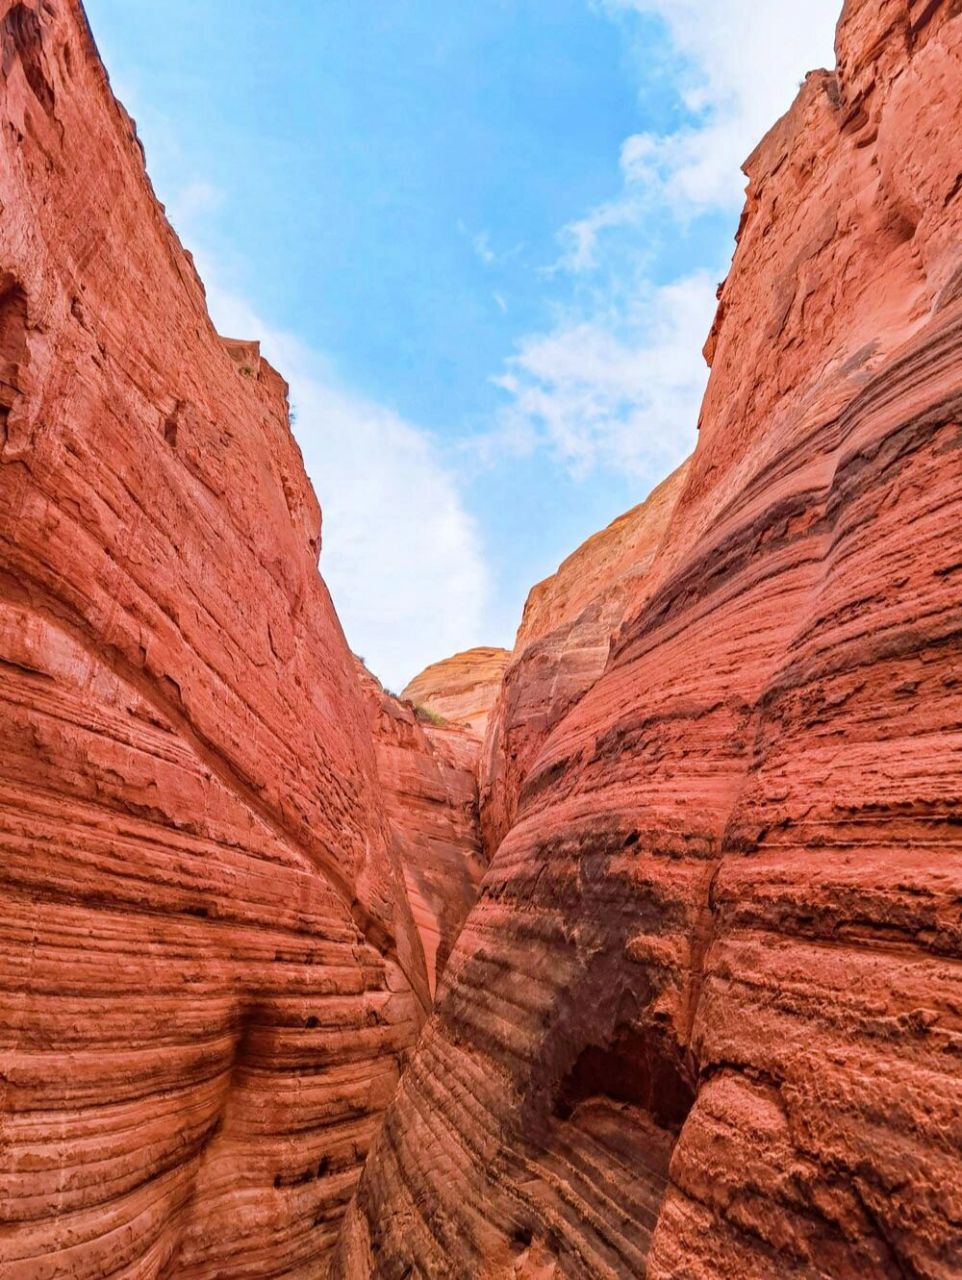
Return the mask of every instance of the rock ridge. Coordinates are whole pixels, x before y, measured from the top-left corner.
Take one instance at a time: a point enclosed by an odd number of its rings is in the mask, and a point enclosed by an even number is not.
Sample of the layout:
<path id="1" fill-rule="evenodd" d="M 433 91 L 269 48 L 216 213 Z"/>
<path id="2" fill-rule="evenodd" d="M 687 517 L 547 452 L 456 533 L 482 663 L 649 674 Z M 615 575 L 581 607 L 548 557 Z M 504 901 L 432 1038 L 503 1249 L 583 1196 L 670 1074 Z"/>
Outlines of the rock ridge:
<path id="1" fill-rule="evenodd" d="M 648 498 L 589 539 L 563 562 L 556 573 L 533 588 L 527 599 L 514 648 L 489 719 L 480 761 L 480 796 L 482 835 L 487 858 L 491 858 L 516 818 L 522 784 L 548 734 L 601 675 L 607 663 L 611 642 L 628 608 L 637 608 L 655 584 L 654 561 L 687 475 L 687 460 L 652 491 Z"/>

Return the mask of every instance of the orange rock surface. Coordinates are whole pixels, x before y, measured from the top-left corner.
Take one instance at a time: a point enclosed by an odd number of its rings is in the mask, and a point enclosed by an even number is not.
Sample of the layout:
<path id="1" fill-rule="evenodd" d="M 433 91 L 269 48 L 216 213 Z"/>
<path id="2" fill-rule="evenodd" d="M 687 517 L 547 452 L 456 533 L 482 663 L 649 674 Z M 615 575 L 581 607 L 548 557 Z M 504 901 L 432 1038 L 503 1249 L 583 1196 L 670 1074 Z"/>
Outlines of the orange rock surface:
<path id="1" fill-rule="evenodd" d="M 687 461 L 653 491 L 649 498 L 594 535 L 563 562 L 556 574 L 535 586 L 529 594 L 514 649 L 488 723 L 481 759 L 481 818 L 485 850 L 490 858 L 514 822 L 523 780 L 549 733 L 605 670 L 611 638 L 629 605 L 635 607 L 654 589 L 653 563 L 687 475 Z"/>
<path id="2" fill-rule="evenodd" d="M 753 153 L 738 247 L 706 351 L 713 365 L 697 447 L 673 515 L 635 606 L 627 609 L 604 672 L 552 730 L 527 771 L 515 820 L 499 848 L 450 960 L 439 1002 L 391 1106 L 341 1234 L 333 1273 L 349 1277 L 627 1277 L 685 1280 L 881 1280 L 898 1276 L 956 1280 L 962 1267 L 962 925 L 962 142 L 962 15 L 955 0 L 848 0 L 838 30 L 838 69 L 808 76 L 792 108 Z"/>
<path id="3" fill-rule="evenodd" d="M 0 3 L 0 753 L 0 1274 L 16 1278 L 316 1276 L 429 1001 L 426 972 L 380 790 L 366 703 L 317 565 L 321 518 L 287 422 L 286 387 L 250 343 L 223 341 L 210 325 L 201 284 L 152 194 L 132 123 L 112 96 L 77 1 Z"/>
<path id="4" fill-rule="evenodd" d="M 372 675 L 361 667 L 361 678 L 370 707 L 379 780 L 394 845 L 425 956 L 430 991 L 433 996 L 456 937 L 475 898 L 484 869 L 479 823 L 477 770 L 479 741 L 468 729 L 454 724 L 437 725 L 417 715 L 413 708 L 384 690 Z"/>
<path id="5" fill-rule="evenodd" d="M 431 665 L 409 682 L 400 696 L 418 706 L 424 707 L 444 720 L 467 728 L 479 738 L 483 738 L 490 712 L 511 654 L 502 648 L 480 647 L 463 652 Z"/>

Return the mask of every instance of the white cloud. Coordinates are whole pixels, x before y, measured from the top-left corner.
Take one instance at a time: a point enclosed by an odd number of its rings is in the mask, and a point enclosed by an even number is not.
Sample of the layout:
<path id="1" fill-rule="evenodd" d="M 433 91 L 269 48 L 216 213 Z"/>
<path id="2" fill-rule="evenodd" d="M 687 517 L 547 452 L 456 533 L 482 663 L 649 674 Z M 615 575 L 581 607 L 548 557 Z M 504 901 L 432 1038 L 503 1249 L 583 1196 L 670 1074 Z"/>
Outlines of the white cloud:
<path id="1" fill-rule="evenodd" d="M 668 39 L 671 76 L 688 123 L 671 133 L 637 132 L 624 140 L 620 152 L 621 188 L 559 231 L 563 254 L 548 274 L 572 273 L 580 312 L 569 313 L 551 332 L 524 337 L 496 382 L 509 397 L 497 434 L 482 444 L 482 457 L 494 444 L 527 452 L 544 442 L 578 475 L 598 466 L 626 469 L 652 482 L 692 447 L 707 372 L 701 353 L 714 310 L 714 276 L 695 267 L 720 265 L 725 251 L 714 239 L 702 243 L 700 261 L 688 241 L 685 250 L 690 264 L 682 277 L 657 286 L 647 274 L 659 245 L 677 251 L 694 215 L 708 211 L 732 213 L 732 231 L 743 197 L 742 163 L 769 127 L 789 107 L 807 70 L 834 63 L 832 41 L 839 0 L 673 0 L 588 0 L 621 23 L 628 40 L 638 41 L 632 15 L 660 18 Z M 647 80 L 654 56 L 648 29 L 646 48 L 638 48 L 639 79 Z"/>
<path id="2" fill-rule="evenodd" d="M 591 270 L 599 263 L 598 243 L 604 232 L 638 223 L 667 210 L 680 222 L 705 209 L 740 207 L 745 186 L 741 165 L 770 126 L 788 109 L 807 70 L 834 65 L 833 34 L 840 0 L 765 0 L 595 0 L 596 7 L 616 18 L 632 14 L 654 16 L 663 22 L 680 66 L 679 101 L 695 121 L 671 133 L 640 132 L 625 139 L 621 154 L 622 191 L 561 230 L 563 253 L 558 265 L 576 273 Z M 647 46 L 638 56 L 651 58 Z"/>
<path id="3" fill-rule="evenodd" d="M 497 256 L 492 249 L 490 243 L 490 237 L 488 232 L 482 231 L 473 237 L 472 242 L 472 247 L 476 255 L 483 264 L 489 266 L 496 262 Z"/>
<path id="4" fill-rule="evenodd" d="M 482 642 L 489 594 L 489 576 L 475 523 L 464 507 L 455 478 L 445 466 L 433 438 L 390 410 L 342 388 L 325 359 L 291 334 L 270 328 L 247 301 L 218 285 L 216 269 L 200 255 L 197 264 L 206 283 L 210 312 L 219 331 L 229 336 L 260 339 L 263 353 L 289 382 L 296 416 L 294 431 L 323 510 L 323 546 L 320 568 L 330 589 L 349 643 L 388 686 L 397 690 L 426 665 L 441 656 Z"/>
<path id="5" fill-rule="evenodd" d="M 625 469 L 644 478 L 666 474 L 691 448 L 707 371 L 699 355 L 715 306 L 715 284 L 706 273 L 698 273 L 660 287 L 643 286 L 625 313 L 563 323 L 550 333 L 526 337 L 497 383 L 512 397 L 500 423 L 502 438 L 521 452 L 545 443 L 577 476 L 599 465 Z"/>
<path id="6" fill-rule="evenodd" d="M 643 205 L 633 193 L 626 194 L 597 206 L 582 218 L 572 222 L 562 229 L 559 237 L 565 250 L 552 272 L 562 267 L 576 273 L 586 271 L 598 266 L 598 241 L 602 232 L 635 224 L 643 213 Z"/>
<path id="7" fill-rule="evenodd" d="M 633 13 L 655 16 L 663 21 L 683 68 L 679 92 L 684 107 L 696 117 L 696 122 L 664 136 L 644 132 L 628 139 L 622 149 L 622 169 L 629 186 L 661 184 L 663 197 L 692 209 L 741 205 L 744 181 L 739 168 L 766 131 L 788 109 L 806 72 L 834 64 L 833 37 L 840 0 L 764 0 L 600 0 L 600 7 L 613 15 Z"/>

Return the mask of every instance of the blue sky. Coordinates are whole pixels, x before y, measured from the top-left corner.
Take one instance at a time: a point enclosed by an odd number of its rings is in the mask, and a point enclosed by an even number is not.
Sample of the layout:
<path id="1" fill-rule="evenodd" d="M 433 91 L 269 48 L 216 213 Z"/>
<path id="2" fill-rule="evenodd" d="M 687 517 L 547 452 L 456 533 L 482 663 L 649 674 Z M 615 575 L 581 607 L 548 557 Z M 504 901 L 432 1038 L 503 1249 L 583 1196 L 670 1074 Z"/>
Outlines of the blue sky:
<path id="1" fill-rule="evenodd" d="M 700 351 L 730 256 L 744 182 L 738 165 L 793 96 L 806 69 L 831 63 L 837 0 L 726 0 L 290 0 L 270 6 L 248 0 L 85 0 L 115 91 L 137 120 L 155 189 L 205 278 L 214 322 L 230 336 L 257 337 L 291 384 L 296 433 L 325 513 L 321 565 L 353 648 L 395 689 L 428 662 L 475 643 L 511 644 L 527 590 L 587 536 L 643 497 L 692 447 L 705 370 Z"/>

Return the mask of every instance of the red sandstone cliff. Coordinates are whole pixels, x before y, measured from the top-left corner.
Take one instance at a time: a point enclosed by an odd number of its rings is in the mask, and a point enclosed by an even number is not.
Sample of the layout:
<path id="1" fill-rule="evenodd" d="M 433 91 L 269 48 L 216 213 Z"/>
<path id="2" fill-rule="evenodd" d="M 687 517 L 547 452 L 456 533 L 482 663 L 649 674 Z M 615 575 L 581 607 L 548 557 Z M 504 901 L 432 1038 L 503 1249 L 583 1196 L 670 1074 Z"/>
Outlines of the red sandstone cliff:
<path id="1" fill-rule="evenodd" d="M 0 750 L 0 1272 L 15 1277 L 316 1275 L 422 1017 L 428 991 L 423 958 L 382 804 L 367 710 L 331 602 L 316 570 L 321 518 L 289 429 L 285 386 L 250 344 L 224 342 L 209 324 L 201 284 L 152 195 L 132 123 L 111 95 L 77 1 L 0 3 Z"/>
<path id="2" fill-rule="evenodd" d="M 955 0 L 848 0 L 838 31 L 838 71 L 809 76 L 794 105 L 749 159 L 747 206 L 707 352 L 713 364 L 697 449 L 646 585 L 622 625 L 603 674 L 553 729 L 527 772 L 516 820 L 500 846 L 449 963 L 440 1001 L 390 1109 L 342 1233 L 334 1273 L 351 1277 L 617 1277 L 866 1280 L 907 1276 L 954 1280 L 962 1273 L 962 964 L 962 607 L 962 151 L 957 122 L 962 83 L 962 16 Z"/>
<path id="3" fill-rule="evenodd" d="M 453 724 L 435 725 L 420 718 L 412 707 L 391 695 L 361 666 L 361 679 L 369 705 L 379 781 L 394 844 L 426 960 L 428 981 L 432 997 L 468 910 L 475 900 L 485 864 L 481 851 L 477 785 L 478 739 L 466 728 Z"/>
<path id="4" fill-rule="evenodd" d="M 466 728 L 479 738 L 483 738 L 489 715 L 499 689 L 502 677 L 510 656 L 506 650 L 490 647 L 480 647 L 463 652 L 431 665 L 409 682 L 401 694 L 401 698 L 423 707 L 441 719 Z"/>
<path id="5" fill-rule="evenodd" d="M 516 642 L 488 723 L 480 766 L 481 822 L 487 856 L 491 857 L 515 820 L 522 783 L 549 733 L 605 670 L 612 635 L 630 605 L 636 608 L 655 587 L 653 565 L 687 475 L 687 461 L 653 491 L 650 497 L 591 538 L 567 558 L 554 575 L 535 586 L 529 593 Z"/>

